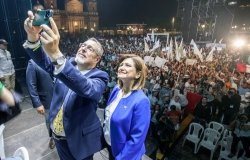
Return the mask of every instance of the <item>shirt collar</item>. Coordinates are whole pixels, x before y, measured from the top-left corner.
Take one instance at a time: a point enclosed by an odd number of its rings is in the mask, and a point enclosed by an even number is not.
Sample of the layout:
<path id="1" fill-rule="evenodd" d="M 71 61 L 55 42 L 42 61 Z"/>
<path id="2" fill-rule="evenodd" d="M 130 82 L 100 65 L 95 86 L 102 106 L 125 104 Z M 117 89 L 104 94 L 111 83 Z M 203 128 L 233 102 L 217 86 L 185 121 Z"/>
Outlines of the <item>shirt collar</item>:
<path id="1" fill-rule="evenodd" d="M 87 74 L 90 70 L 83 70 L 81 71 L 80 71 L 83 75 Z M 75 67 L 79 70 L 78 66 Z"/>

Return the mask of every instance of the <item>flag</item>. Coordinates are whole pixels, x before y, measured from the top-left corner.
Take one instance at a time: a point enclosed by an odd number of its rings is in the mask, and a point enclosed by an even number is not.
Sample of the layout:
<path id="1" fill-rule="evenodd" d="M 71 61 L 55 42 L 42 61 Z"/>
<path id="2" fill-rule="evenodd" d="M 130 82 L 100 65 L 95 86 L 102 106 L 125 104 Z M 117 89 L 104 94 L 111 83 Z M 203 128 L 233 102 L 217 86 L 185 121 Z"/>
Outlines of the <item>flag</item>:
<path id="1" fill-rule="evenodd" d="M 169 43 L 169 33 L 167 36 L 166 48 Z"/>
<path id="2" fill-rule="evenodd" d="M 157 40 L 157 36 L 155 36 L 154 41 L 155 42 L 157 42 L 158 38 Z"/>
<path id="3" fill-rule="evenodd" d="M 168 53 L 168 57 L 171 62 L 173 59 L 173 42 L 171 37 L 170 42 L 170 44 Z"/>
<path id="4" fill-rule="evenodd" d="M 151 52 L 155 51 L 157 49 L 161 46 L 160 43 L 160 42 L 161 41 L 157 40 L 154 45 L 152 49 L 148 50 Z"/>
<path id="5" fill-rule="evenodd" d="M 236 66 L 237 71 L 240 72 L 245 72 L 243 73 L 247 72 L 245 73 L 250 73 L 250 65 L 247 65 L 242 63 L 238 63 Z"/>
<path id="6" fill-rule="evenodd" d="M 223 40 L 223 37 L 219 42 L 219 44 L 221 44 Z"/>
<path id="7" fill-rule="evenodd" d="M 149 51 L 149 47 L 146 41 L 146 38 L 144 38 L 144 44 L 145 46 L 144 51 L 147 52 Z"/>
<path id="8" fill-rule="evenodd" d="M 182 38 L 178 49 L 180 57 L 180 58 L 185 57 L 184 54 L 183 42 L 183 38 Z"/>
<path id="9" fill-rule="evenodd" d="M 213 53 L 215 49 L 215 47 L 213 47 L 206 58 L 206 61 L 211 62 L 213 61 Z"/>
<path id="10" fill-rule="evenodd" d="M 193 44 L 194 54 L 198 56 L 201 62 L 203 62 L 203 58 L 201 52 L 202 54 L 202 50 L 203 49 L 199 50 L 196 44 L 193 39 L 192 39 L 190 43 L 192 46 Z"/>
<path id="11" fill-rule="evenodd" d="M 216 38 L 214 42 L 211 50 L 206 58 L 206 61 L 212 62 L 213 60 L 213 53 L 215 49 L 216 40 Z M 221 39 L 219 43 L 221 43 L 222 39 Z"/>
<path id="12" fill-rule="evenodd" d="M 156 41 L 154 39 L 154 30 L 152 28 L 151 40 L 152 42 Z"/>
<path id="13" fill-rule="evenodd" d="M 158 55 L 155 59 L 155 65 L 160 68 L 162 68 L 163 67 L 167 60 L 159 57 Z"/>
<path id="14" fill-rule="evenodd" d="M 154 57 L 146 56 L 144 58 L 144 63 L 147 65 L 151 66 L 152 65 L 154 61 Z"/>
<path id="15" fill-rule="evenodd" d="M 147 37 L 145 39 L 147 42 L 150 41 L 150 38 L 147 34 Z"/>
<path id="16" fill-rule="evenodd" d="M 195 59 L 186 59 L 186 65 L 193 65 L 198 62 L 197 61 L 196 59 Z"/>

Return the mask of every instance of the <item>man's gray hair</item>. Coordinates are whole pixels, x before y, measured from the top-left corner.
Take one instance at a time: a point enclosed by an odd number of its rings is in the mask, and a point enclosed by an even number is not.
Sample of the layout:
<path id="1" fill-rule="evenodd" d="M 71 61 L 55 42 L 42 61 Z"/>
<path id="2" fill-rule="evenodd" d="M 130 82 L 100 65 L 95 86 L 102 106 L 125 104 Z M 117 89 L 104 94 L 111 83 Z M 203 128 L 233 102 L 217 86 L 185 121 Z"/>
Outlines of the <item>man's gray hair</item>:
<path id="1" fill-rule="evenodd" d="M 97 55 L 101 57 L 102 56 L 104 51 L 102 46 L 100 42 L 95 38 L 91 37 L 93 38 L 88 39 L 91 40 L 95 42 L 96 42 L 96 43 L 98 47 L 94 49 Z"/>

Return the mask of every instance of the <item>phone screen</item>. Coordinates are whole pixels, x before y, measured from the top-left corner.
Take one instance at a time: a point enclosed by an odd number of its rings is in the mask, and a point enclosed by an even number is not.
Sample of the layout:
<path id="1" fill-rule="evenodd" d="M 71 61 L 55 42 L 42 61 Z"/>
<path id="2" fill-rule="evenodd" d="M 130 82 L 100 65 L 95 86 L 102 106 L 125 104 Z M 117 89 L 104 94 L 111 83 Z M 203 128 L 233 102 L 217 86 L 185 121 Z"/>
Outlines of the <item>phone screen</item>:
<path id="1" fill-rule="evenodd" d="M 53 10 L 39 10 L 33 15 L 35 16 L 32 24 L 34 25 L 32 26 L 39 26 L 43 24 L 49 25 L 49 17 L 52 17 L 53 15 Z"/>

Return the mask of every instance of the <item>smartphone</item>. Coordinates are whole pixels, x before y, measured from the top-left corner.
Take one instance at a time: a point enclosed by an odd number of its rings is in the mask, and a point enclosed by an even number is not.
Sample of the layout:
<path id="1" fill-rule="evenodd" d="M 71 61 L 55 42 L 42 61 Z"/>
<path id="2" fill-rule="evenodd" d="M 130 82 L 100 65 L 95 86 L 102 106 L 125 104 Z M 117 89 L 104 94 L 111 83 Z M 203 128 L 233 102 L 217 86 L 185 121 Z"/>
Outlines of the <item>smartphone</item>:
<path id="1" fill-rule="evenodd" d="M 32 24 L 34 25 L 32 26 L 39 26 L 43 24 L 49 25 L 49 17 L 52 17 L 53 15 L 53 10 L 37 10 L 34 15 L 34 19 Z"/>

